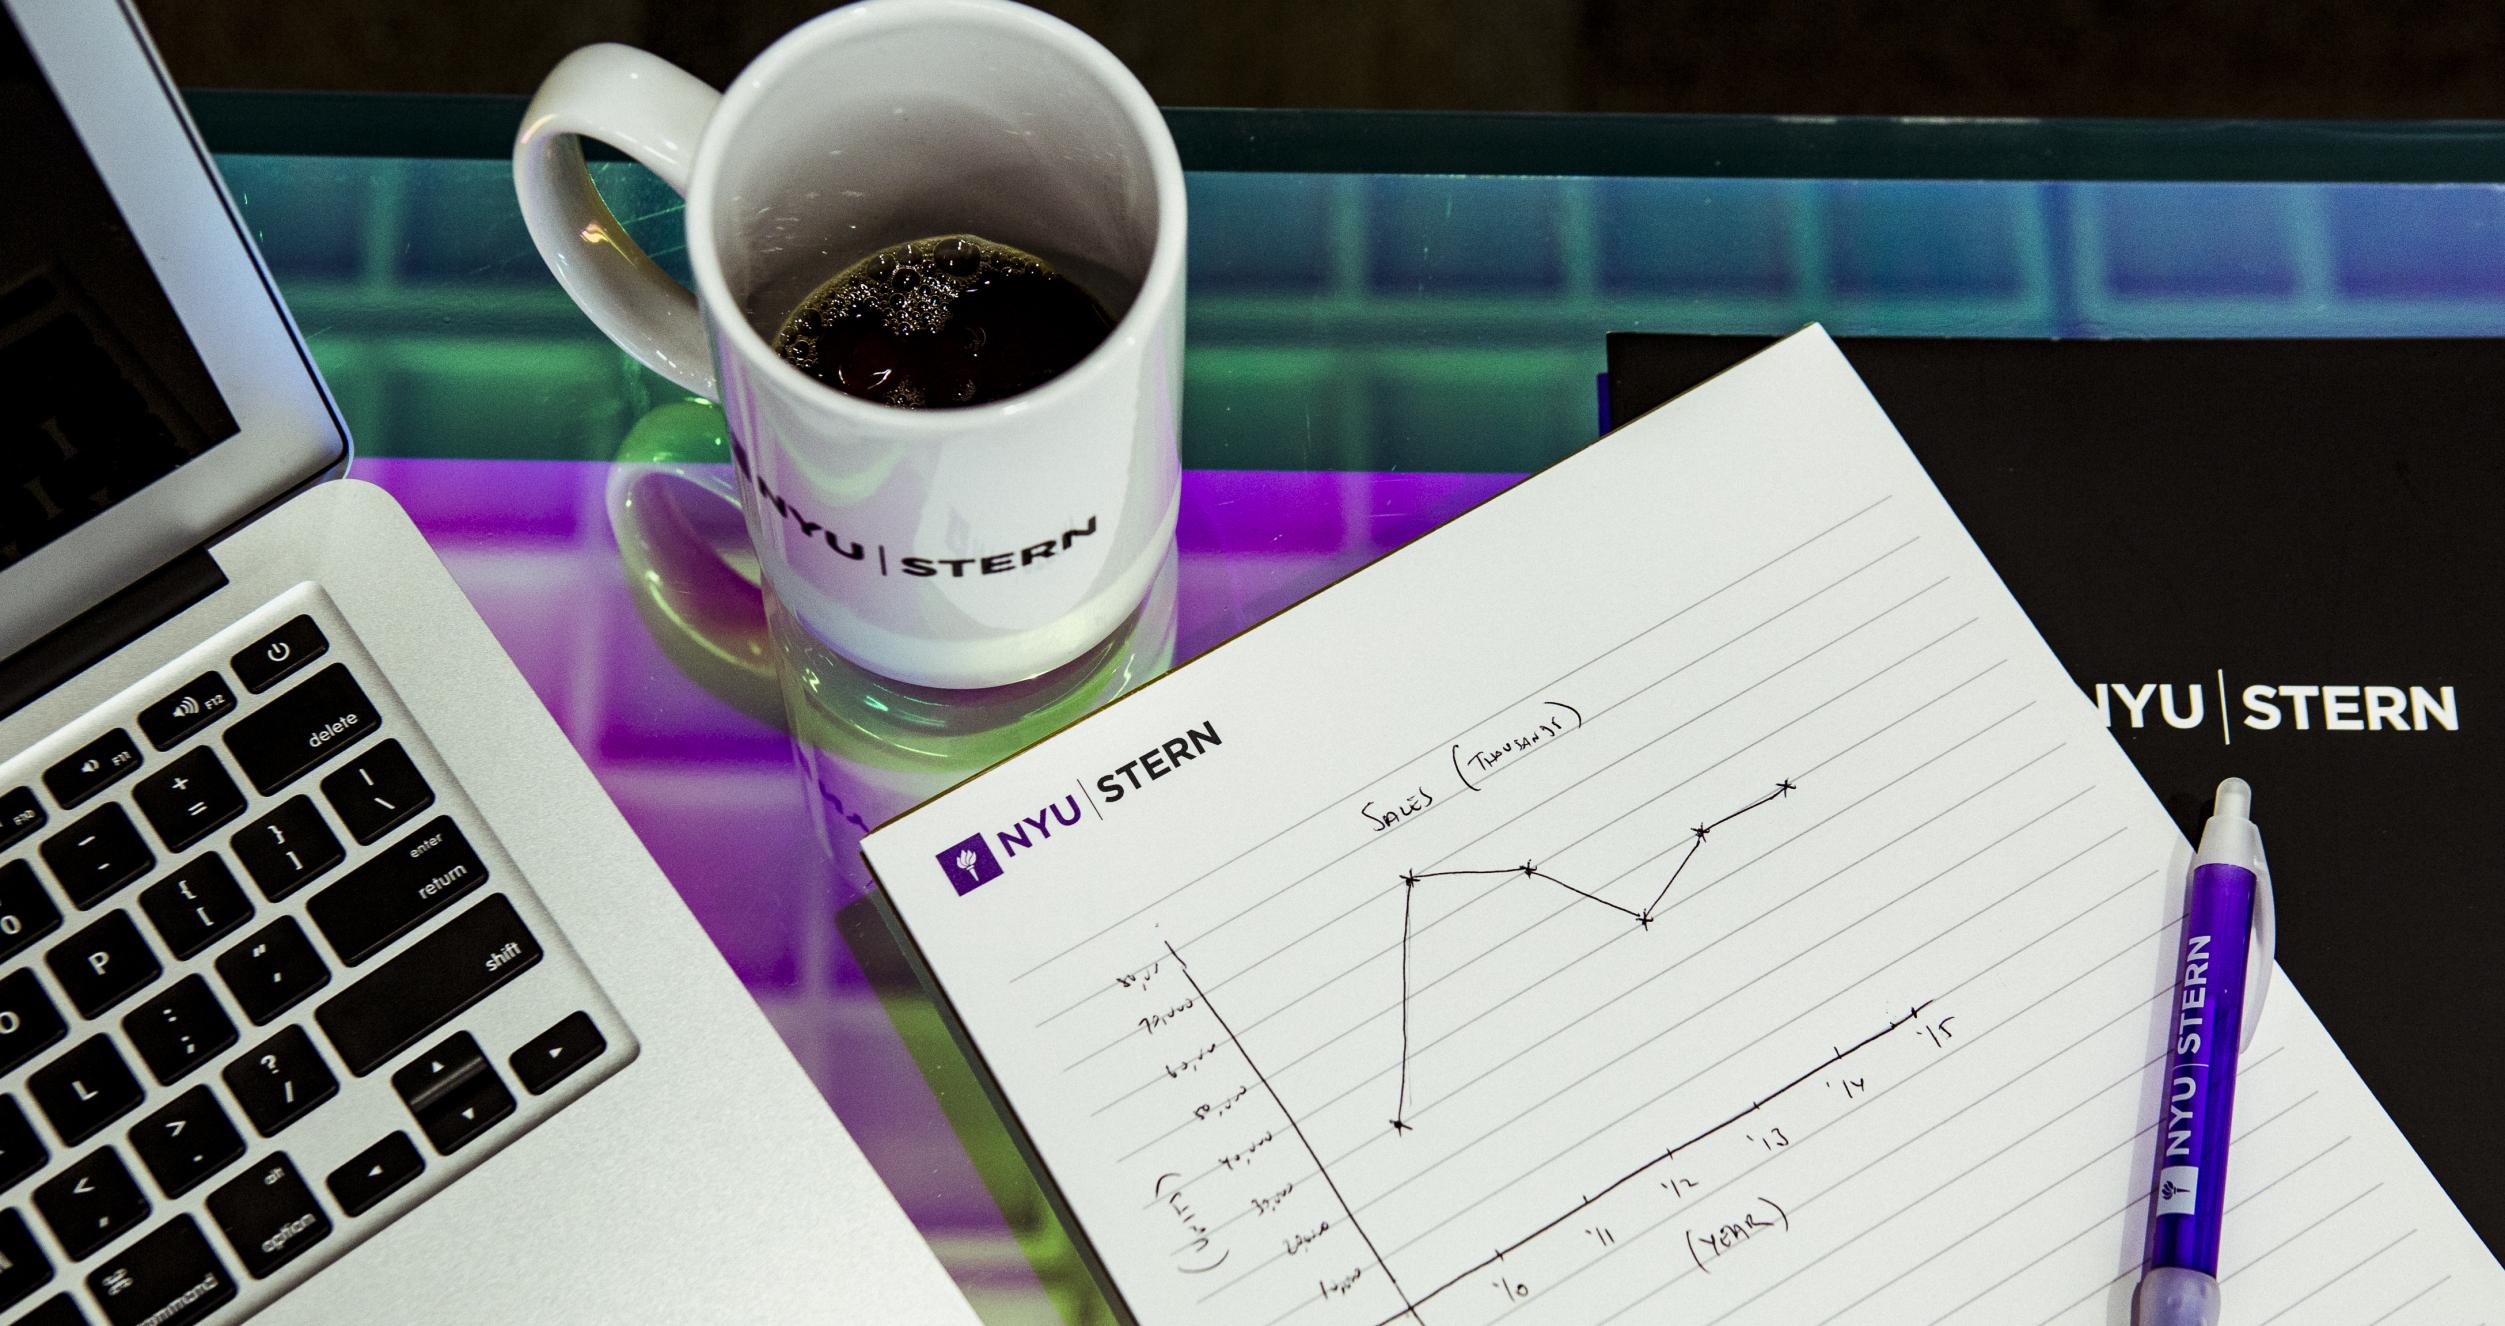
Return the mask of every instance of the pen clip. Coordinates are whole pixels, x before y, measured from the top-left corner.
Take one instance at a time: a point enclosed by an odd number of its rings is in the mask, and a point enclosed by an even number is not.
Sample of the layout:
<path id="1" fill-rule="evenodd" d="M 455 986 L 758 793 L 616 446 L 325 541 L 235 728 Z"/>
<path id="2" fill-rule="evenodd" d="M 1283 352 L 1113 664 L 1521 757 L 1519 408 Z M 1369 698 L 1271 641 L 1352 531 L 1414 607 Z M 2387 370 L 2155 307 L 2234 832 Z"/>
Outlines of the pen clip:
<path id="1" fill-rule="evenodd" d="M 2258 829 L 2251 829 L 2254 857 L 2251 867 L 2256 878 L 2252 917 L 2253 936 L 2249 952 L 2245 987 L 2247 994 L 2244 1010 L 2240 1046 L 2247 1049 L 2254 1038 L 2271 981 L 2275 972 L 2275 949 L 2277 930 L 2275 899 L 2269 869 Z"/>

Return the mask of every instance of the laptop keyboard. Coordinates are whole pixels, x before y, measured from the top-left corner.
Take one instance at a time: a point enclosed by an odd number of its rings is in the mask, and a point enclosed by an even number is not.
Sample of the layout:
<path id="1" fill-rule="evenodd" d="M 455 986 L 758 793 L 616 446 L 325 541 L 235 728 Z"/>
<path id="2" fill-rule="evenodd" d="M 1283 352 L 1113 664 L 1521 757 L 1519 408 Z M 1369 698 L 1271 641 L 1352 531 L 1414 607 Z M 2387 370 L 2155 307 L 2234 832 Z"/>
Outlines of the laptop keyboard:
<path id="1" fill-rule="evenodd" d="M 633 1037 L 327 599 L 305 587 L 237 626 L 0 770 L 0 1321 L 41 1325 L 192 1326 L 241 1320 L 438 1191 L 634 1057 Z"/>

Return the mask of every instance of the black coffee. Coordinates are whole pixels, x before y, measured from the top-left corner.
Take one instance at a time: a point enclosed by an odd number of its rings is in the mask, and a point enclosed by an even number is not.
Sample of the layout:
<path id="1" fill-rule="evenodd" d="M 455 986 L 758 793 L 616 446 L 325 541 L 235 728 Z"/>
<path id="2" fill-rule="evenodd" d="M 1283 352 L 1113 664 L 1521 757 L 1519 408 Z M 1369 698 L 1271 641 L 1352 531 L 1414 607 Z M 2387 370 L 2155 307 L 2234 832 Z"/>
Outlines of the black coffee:
<path id="1" fill-rule="evenodd" d="M 1109 335 L 1113 321 L 1096 299 L 1034 255 L 968 234 L 907 241 L 872 254 L 820 286 L 787 317 L 773 344 L 783 358 L 829 385 L 862 399 L 905 408 L 941 408 L 980 405 L 1037 387 L 1080 361 Z"/>

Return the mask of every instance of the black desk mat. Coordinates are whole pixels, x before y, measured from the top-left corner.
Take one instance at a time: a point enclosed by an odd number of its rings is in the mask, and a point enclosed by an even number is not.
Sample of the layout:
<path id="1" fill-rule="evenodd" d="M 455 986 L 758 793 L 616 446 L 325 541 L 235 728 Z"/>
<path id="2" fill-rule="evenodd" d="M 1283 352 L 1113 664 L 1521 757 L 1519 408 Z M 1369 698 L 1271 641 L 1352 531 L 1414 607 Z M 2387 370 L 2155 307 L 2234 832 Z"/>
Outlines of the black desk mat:
<path id="1" fill-rule="evenodd" d="M 1839 344 L 2084 693 L 2082 703 L 2104 702 L 2114 735 L 2189 836 L 2196 836 L 2216 781 L 2231 773 L 2251 780 L 2280 905 L 2280 963 L 2491 1250 L 2505 1249 L 2505 734 L 2497 709 L 2505 644 L 2505 340 L 2010 340 L 1840 337 Z M 1626 422 L 1745 358 L 1769 338 L 1614 334 L 1608 341 L 1607 415 Z"/>

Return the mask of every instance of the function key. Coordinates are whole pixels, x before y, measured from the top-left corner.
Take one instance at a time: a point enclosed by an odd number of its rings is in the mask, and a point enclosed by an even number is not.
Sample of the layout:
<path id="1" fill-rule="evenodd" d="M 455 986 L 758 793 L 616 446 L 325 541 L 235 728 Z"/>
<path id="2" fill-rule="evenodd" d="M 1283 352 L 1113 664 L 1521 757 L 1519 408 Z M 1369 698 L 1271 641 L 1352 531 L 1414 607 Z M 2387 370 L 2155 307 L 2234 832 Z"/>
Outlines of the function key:
<path id="1" fill-rule="evenodd" d="M 45 840 L 40 851 L 57 880 L 73 902 L 81 908 L 91 907 L 148 871 L 155 859 L 127 814 L 118 804 L 107 804 Z"/>
<path id="2" fill-rule="evenodd" d="M 141 755 L 128 733 L 118 727 L 93 740 L 46 770 L 42 778 L 56 800 L 65 809 L 78 805 L 141 766 Z"/>
<path id="3" fill-rule="evenodd" d="M 169 1085 L 237 1042 L 236 1030 L 202 977 L 194 973 L 163 990 L 125 1016 L 123 1026 L 125 1034 L 160 1085 Z"/>
<path id="4" fill-rule="evenodd" d="M 31 1074 L 28 1085 L 31 1094 L 65 1144 L 76 1146 L 101 1131 L 105 1126 L 138 1106 L 144 1096 L 141 1087 L 108 1038 L 97 1034 Z"/>
<path id="5" fill-rule="evenodd" d="M 256 1278 L 267 1278 L 330 1233 L 332 1224 L 287 1156 L 282 1153 L 261 1162 L 210 1194 L 206 1205 L 245 1267 Z"/>
<path id="6" fill-rule="evenodd" d="M 214 964 L 239 1005 L 256 1026 L 267 1023 L 329 982 L 329 971 L 296 920 L 284 916 L 222 953 Z"/>
<path id="7" fill-rule="evenodd" d="M 301 1027 L 291 1027 L 253 1049 L 221 1071 L 224 1080 L 238 1104 L 263 1137 L 272 1137 L 338 1093 L 338 1081 Z"/>
<path id="8" fill-rule="evenodd" d="M 23 1217 L 15 1210 L 0 1211 L 0 1311 L 13 1306 L 53 1279 L 52 1265 L 35 1240 Z"/>
<path id="9" fill-rule="evenodd" d="M 206 1085 L 193 1088 L 144 1118 L 129 1133 L 130 1143 L 167 1197 L 179 1197 L 243 1156 L 246 1143 Z"/>
<path id="10" fill-rule="evenodd" d="M 271 793 L 379 728 L 380 714 L 345 667 L 335 663 L 242 719 L 224 735 L 224 743 L 250 781 L 261 793 Z"/>
<path id="11" fill-rule="evenodd" d="M 558 1022 L 513 1053 L 508 1062 L 515 1075 L 532 1095 L 541 1095 L 606 1050 L 606 1041 L 588 1014 L 578 1011 Z"/>
<path id="12" fill-rule="evenodd" d="M 309 797 L 298 795 L 235 833 L 229 842 L 234 853 L 266 898 L 281 900 L 344 859 L 343 850 Z"/>
<path id="13" fill-rule="evenodd" d="M 13 1098 L 0 1097 L 0 1188 L 12 1187 L 38 1171 L 48 1158 L 48 1152 L 25 1114 Z"/>
<path id="14" fill-rule="evenodd" d="M 363 1214 L 422 1173 L 426 1163 L 406 1132 L 395 1132 L 358 1153 L 328 1176 L 326 1186 L 345 1214 L 352 1216 Z"/>
<path id="15" fill-rule="evenodd" d="M 369 844 L 432 804 L 435 795 L 397 740 L 385 742 L 321 781 L 322 791 L 358 844 Z"/>
<path id="16" fill-rule="evenodd" d="M 32 968 L 22 968 L 0 978 L 0 1074 L 10 1073 L 66 1034 L 66 1022 L 45 993 Z"/>
<path id="17" fill-rule="evenodd" d="M 112 1326 L 198 1326 L 235 1298 L 237 1286 L 190 1215 L 182 1215 L 133 1243 L 97 1267 L 85 1279 Z"/>
<path id="18" fill-rule="evenodd" d="M 132 797 L 168 849 L 179 852 L 201 841 L 211 830 L 243 813 L 247 801 L 212 749 L 203 745 L 183 755 L 137 784 Z"/>
<path id="19" fill-rule="evenodd" d="M 147 1198 L 117 1154 L 109 1146 L 84 1157 L 35 1189 L 33 1202 L 71 1259 L 84 1259 L 145 1219 L 151 1209 Z"/>
<path id="20" fill-rule="evenodd" d="M 300 615 L 232 656 L 232 669 L 248 691 L 258 694 L 323 655 L 328 649 L 327 639 L 310 616 Z"/>
<path id="21" fill-rule="evenodd" d="M 46 820 L 46 816 L 31 787 L 19 786 L 0 795 L 0 850 L 6 849 L 40 828 Z"/>
<path id="22" fill-rule="evenodd" d="M 212 853 L 196 859 L 140 893 L 140 903 L 157 932 L 178 960 L 189 959 L 251 918 L 256 910 L 222 859 Z"/>
<path id="23" fill-rule="evenodd" d="M 165 751 L 231 713 L 235 707 L 235 697 L 223 679 L 214 670 L 200 676 L 142 710 L 137 719 L 141 729 L 155 749 Z"/>
<path id="24" fill-rule="evenodd" d="M 60 914 L 30 865 L 22 860 L 0 864 L 0 962 L 9 959 L 60 925 Z"/>
<path id="25" fill-rule="evenodd" d="M 116 909 L 47 952 L 44 960 L 82 1017 L 94 1018 L 139 990 L 158 975 L 162 968 L 127 912 Z"/>

